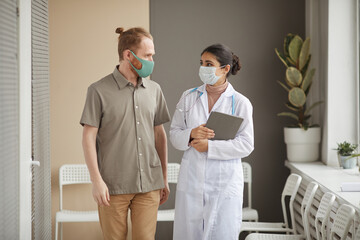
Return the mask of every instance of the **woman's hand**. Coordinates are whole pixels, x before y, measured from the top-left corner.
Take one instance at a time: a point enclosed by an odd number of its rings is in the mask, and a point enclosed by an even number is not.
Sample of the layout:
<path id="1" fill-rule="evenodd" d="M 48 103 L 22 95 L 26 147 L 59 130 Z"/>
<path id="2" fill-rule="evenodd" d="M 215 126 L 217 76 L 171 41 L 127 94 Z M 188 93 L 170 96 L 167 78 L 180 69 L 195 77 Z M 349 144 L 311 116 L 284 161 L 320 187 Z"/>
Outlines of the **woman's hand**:
<path id="1" fill-rule="evenodd" d="M 192 129 L 190 136 L 193 139 L 209 139 L 214 138 L 215 134 L 213 130 L 210 129 L 205 127 L 205 124 L 202 124 L 196 128 Z"/>
<path id="2" fill-rule="evenodd" d="M 208 151 L 208 139 L 194 139 L 191 143 L 190 145 L 194 148 L 199 152 L 204 152 Z"/>

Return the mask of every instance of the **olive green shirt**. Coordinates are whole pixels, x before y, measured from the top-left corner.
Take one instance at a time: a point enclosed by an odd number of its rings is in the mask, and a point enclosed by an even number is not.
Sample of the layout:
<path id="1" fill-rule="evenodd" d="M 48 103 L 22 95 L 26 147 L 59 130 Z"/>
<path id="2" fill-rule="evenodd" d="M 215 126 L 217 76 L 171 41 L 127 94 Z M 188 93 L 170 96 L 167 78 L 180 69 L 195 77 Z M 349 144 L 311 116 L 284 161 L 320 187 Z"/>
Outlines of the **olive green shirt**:
<path id="1" fill-rule="evenodd" d="M 154 126 L 168 122 L 170 118 L 166 103 L 160 87 L 156 82 L 142 78 L 138 78 L 138 83 L 136 87 L 124 78 L 118 70 L 117 65 L 113 73 L 96 82 L 89 86 L 86 100 L 82 116 L 80 122 L 83 125 L 90 125 L 98 128 L 96 143 L 97 157 L 99 169 L 100 173 L 108 188 L 111 195 L 147 192 L 158 189 L 164 188 L 162 169 L 160 160 L 155 147 Z"/>

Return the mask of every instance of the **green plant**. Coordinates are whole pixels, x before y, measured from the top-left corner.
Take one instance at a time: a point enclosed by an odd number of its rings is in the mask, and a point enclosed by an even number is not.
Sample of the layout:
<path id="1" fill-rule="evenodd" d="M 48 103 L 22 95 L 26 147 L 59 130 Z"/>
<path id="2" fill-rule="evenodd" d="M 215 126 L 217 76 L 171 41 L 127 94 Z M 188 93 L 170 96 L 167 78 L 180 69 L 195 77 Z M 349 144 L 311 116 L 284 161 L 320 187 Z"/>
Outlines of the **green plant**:
<path id="1" fill-rule="evenodd" d="M 322 103 L 322 101 L 315 102 L 310 107 L 306 107 L 306 101 L 312 82 L 315 71 L 315 69 L 307 70 L 311 59 L 310 48 L 310 39 L 308 38 L 304 41 L 298 35 L 288 34 L 284 40 L 284 53 L 279 52 L 277 48 L 275 52 L 286 68 L 285 83 L 278 81 L 278 82 L 288 93 L 288 101 L 284 105 L 293 112 L 282 112 L 277 115 L 280 116 L 284 116 L 292 118 L 297 121 L 296 127 L 302 128 L 306 130 L 310 127 L 319 126 L 317 125 L 310 125 L 309 120 L 311 116 L 309 113 L 315 107 Z"/>
<path id="2" fill-rule="evenodd" d="M 341 143 L 337 143 L 337 147 L 338 146 L 336 149 L 338 153 L 342 156 L 352 156 L 349 158 L 359 156 L 359 154 L 354 154 L 354 151 L 357 149 L 358 145 L 359 144 L 352 144 L 346 141 L 345 141 Z"/>

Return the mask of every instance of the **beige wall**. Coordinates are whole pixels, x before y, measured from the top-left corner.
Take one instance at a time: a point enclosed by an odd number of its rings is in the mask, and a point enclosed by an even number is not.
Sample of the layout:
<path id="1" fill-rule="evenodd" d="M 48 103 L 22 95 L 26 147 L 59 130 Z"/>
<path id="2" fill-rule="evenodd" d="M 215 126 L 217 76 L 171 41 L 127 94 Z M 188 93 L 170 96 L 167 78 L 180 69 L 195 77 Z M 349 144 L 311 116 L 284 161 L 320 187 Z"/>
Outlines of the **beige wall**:
<path id="1" fill-rule="evenodd" d="M 62 165 L 68 163 L 84 163 L 81 142 L 82 127 L 79 122 L 86 94 L 87 87 L 93 82 L 112 72 L 118 61 L 117 50 L 117 35 L 114 29 L 121 26 L 127 28 L 135 26 L 139 26 L 149 29 L 149 0 L 108 0 L 104 1 L 98 0 L 49 0 L 50 57 L 50 94 L 51 98 L 50 107 L 51 160 L 52 168 L 52 209 L 53 237 L 55 230 L 55 215 L 59 208 L 58 168 Z M 96 209 L 91 193 L 91 187 L 71 186 L 64 190 L 64 207 L 71 209 Z M 63 227 L 64 240 L 77 239 L 102 239 L 99 223 L 65 223 Z"/>

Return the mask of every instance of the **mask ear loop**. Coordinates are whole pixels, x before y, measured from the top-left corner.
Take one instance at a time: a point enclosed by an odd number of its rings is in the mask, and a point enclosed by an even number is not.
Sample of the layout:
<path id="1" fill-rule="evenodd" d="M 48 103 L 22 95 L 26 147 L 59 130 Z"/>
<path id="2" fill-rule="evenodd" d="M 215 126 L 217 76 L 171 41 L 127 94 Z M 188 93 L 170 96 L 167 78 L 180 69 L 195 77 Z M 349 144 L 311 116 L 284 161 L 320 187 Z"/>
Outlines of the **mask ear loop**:
<path id="1" fill-rule="evenodd" d="M 127 60 L 133 68 L 137 70 L 141 70 L 142 66 L 140 69 L 138 69 L 134 66 L 133 65 L 130 60 L 130 59 Z M 137 59 L 137 57 L 133 52 L 132 50 L 128 49 L 133 56 L 134 57 Z"/>
<path id="2" fill-rule="evenodd" d="M 227 66 L 228 65 L 229 65 L 231 69 L 231 65 L 230 64 L 226 64 L 221 66 L 218 68 L 223 68 Z M 225 73 L 226 76 L 228 73 Z"/>

